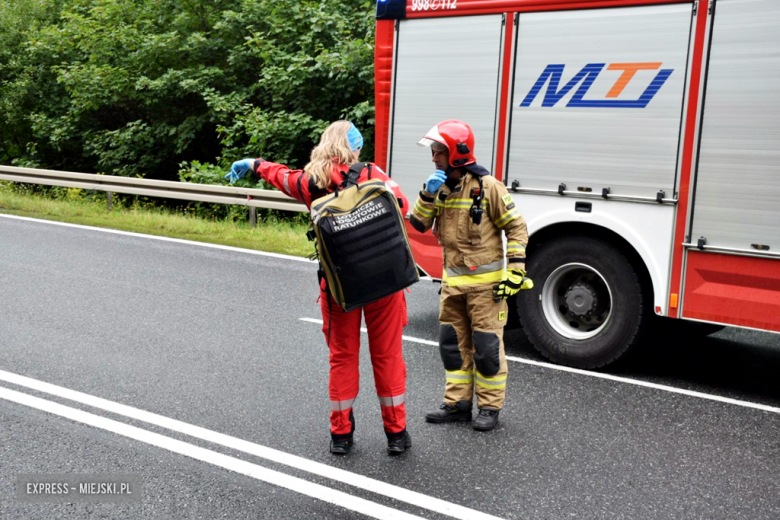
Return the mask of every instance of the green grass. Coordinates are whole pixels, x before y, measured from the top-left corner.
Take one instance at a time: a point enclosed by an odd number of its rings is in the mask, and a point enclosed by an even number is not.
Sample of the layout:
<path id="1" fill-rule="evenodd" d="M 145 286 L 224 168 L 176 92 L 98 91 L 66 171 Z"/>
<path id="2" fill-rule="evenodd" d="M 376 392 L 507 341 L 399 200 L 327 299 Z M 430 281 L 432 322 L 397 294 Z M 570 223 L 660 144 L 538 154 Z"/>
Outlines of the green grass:
<path id="1" fill-rule="evenodd" d="M 247 222 L 216 221 L 153 208 L 128 208 L 115 204 L 112 210 L 108 211 L 104 200 L 85 200 L 83 190 L 67 189 L 65 198 L 55 199 L 43 196 L 17 193 L 9 184 L 0 183 L 0 213 L 155 235 L 224 245 L 297 256 L 308 256 L 315 249 L 305 236 L 308 228 L 306 224 L 281 221 L 258 221 L 257 227 L 253 228 Z"/>

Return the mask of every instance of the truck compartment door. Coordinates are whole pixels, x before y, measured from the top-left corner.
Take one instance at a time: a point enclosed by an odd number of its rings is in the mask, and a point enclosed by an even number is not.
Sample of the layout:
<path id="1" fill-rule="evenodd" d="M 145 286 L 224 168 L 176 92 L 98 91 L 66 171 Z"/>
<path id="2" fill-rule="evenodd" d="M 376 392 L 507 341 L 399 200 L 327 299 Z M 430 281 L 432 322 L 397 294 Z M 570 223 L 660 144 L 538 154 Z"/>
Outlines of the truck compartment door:
<path id="1" fill-rule="evenodd" d="M 691 4 L 667 5 L 534 13 L 521 13 L 519 20 L 507 177 L 509 184 L 518 179 L 522 188 L 554 190 L 563 182 L 569 191 L 584 187 L 598 194 L 606 187 L 615 195 L 655 198 L 660 189 L 670 198 L 674 190 L 692 15 Z"/>
<path id="2" fill-rule="evenodd" d="M 690 242 L 697 245 L 703 236 L 704 252 L 691 247 L 687 252 L 683 298 L 683 317 L 780 332 L 780 187 L 780 18 L 780 3 L 776 0 L 718 0 L 714 14 L 703 114 L 699 161 L 695 181 Z"/>
<path id="3" fill-rule="evenodd" d="M 692 238 L 694 243 L 702 236 L 706 238 L 706 245 L 746 250 L 756 250 L 751 244 L 767 246 L 774 252 L 780 252 L 780 109 L 780 3 L 775 0 L 719 0 L 715 13 L 705 96 L 699 162 L 696 178 L 692 222 Z"/>
<path id="4" fill-rule="evenodd" d="M 414 198 L 427 177 L 434 169 L 429 148 L 420 148 L 416 144 L 431 127 L 444 119 L 459 119 L 469 124 L 475 134 L 475 154 L 480 164 L 491 170 L 496 116 L 500 42 L 502 27 L 502 15 L 402 20 L 399 24 L 397 60 L 393 108 L 391 156 L 388 169 L 410 199 Z"/>
<path id="5" fill-rule="evenodd" d="M 401 20 L 398 26 L 398 41 L 391 127 L 391 144 L 387 170 L 413 204 L 425 180 L 434 171 L 430 149 L 418 147 L 417 143 L 429 129 L 442 120 L 459 119 L 469 124 L 475 135 L 475 154 L 479 163 L 492 171 L 500 54 L 503 19 L 503 15 L 489 15 Z M 441 253 L 429 231 L 425 238 L 409 227 L 415 261 L 430 275 L 437 278 L 441 276 Z"/>

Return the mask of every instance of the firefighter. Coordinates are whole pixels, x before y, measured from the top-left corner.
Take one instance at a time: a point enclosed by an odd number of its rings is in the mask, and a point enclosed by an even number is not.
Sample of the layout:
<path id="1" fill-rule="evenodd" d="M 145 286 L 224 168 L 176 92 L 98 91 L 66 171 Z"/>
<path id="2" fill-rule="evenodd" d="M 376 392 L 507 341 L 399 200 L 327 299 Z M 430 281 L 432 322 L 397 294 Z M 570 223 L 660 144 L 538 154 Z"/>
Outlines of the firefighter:
<path id="1" fill-rule="evenodd" d="M 485 168 L 477 164 L 474 154 L 474 136 L 470 127 L 462 121 L 448 120 L 435 125 L 417 144 L 430 147 L 436 170 L 426 181 L 410 216 L 410 224 L 421 233 L 433 228 L 442 246 L 444 267 L 440 303 L 439 347 L 446 374 L 444 401 L 437 410 L 426 414 L 426 421 L 436 423 L 472 420 L 472 399 L 475 392 L 479 412 L 473 424 L 474 430 L 489 431 L 496 427 L 506 394 L 507 368 L 502 333 L 507 319 L 507 298 L 534 285 L 525 273 L 525 250 L 528 239 L 526 224 L 503 183 L 493 178 Z M 502 232 L 506 235 L 507 244 L 504 252 Z"/>
<path id="2" fill-rule="evenodd" d="M 375 383 L 387 440 L 387 452 L 392 455 L 402 453 L 411 446 L 411 439 L 406 429 L 406 368 L 402 353 L 402 329 L 407 323 L 405 292 L 401 291 L 346 313 L 331 296 L 323 276 L 320 281 L 320 302 L 323 321 L 323 330 L 330 353 L 329 393 L 330 399 L 331 453 L 342 455 L 349 453 L 352 446 L 355 427 L 353 405 L 359 390 L 359 360 L 361 315 L 365 318 L 369 340 L 369 348 Z M 233 163 L 230 173 L 226 176 L 232 183 L 250 171 L 286 194 L 305 203 L 310 210 L 313 201 L 335 190 L 345 180 L 350 165 L 358 161 L 363 142 L 361 134 L 353 124 L 343 120 L 332 123 L 322 135 L 319 144 L 312 150 L 310 161 L 303 170 L 292 170 L 286 166 L 261 159 L 247 159 Z M 383 180 L 396 197 L 403 214 L 408 210 L 408 202 L 397 185 L 376 164 L 360 173 L 359 183 L 371 178 Z"/>

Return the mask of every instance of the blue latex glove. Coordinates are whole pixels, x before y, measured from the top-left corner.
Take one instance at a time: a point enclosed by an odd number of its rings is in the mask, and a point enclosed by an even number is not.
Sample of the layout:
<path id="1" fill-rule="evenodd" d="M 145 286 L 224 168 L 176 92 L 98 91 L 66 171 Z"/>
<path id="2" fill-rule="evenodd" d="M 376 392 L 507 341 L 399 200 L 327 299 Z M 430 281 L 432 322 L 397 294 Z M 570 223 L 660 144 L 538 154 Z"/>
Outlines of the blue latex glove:
<path id="1" fill-rule="evenodd" d="M 426 181 L 425 190 L 429 193 L 436 193 L 441 187 L 447 179 L 447 175 L 444 171 L 440 170 L 436 170 Z"/>
<path id="2" fill-rule="evenodd" d="M 224 176 L 227 179 L 229 179 L 231 184 L 235 182 L 244 176 L 247 172 L 251 171 L 254 163 L 254 159 L 246 159 L 237 161 L 232 164 L 230 173 Z"/>

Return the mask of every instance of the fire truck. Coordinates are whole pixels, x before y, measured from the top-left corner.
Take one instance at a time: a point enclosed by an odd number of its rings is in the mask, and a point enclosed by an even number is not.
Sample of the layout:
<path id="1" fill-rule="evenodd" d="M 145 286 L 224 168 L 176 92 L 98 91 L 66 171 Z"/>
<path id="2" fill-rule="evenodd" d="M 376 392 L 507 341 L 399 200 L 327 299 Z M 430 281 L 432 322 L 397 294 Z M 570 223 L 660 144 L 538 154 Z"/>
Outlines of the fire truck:
<path id="1" fill-rule="evenodd" d="M 780 333 L 780 0 L 378 0 L 376 11 L 376 160 L 413 200 L 433 169 L 429 150 L 415 144 L 438 121 L 460 118 L 474 129 L 476 159 L 506 185 L 529 226 L 528 272 L 537 286 L 514 301 L 524 333 L 541 353 L 555 362 L 583 368 L 603 367 L 621 357 L 649 331 L 686 320 L 707 331 L 727 325 Z M 419 269 L 436 280 L 442 274 L 442 256 L 436 237 L 407 227 Z"/>

